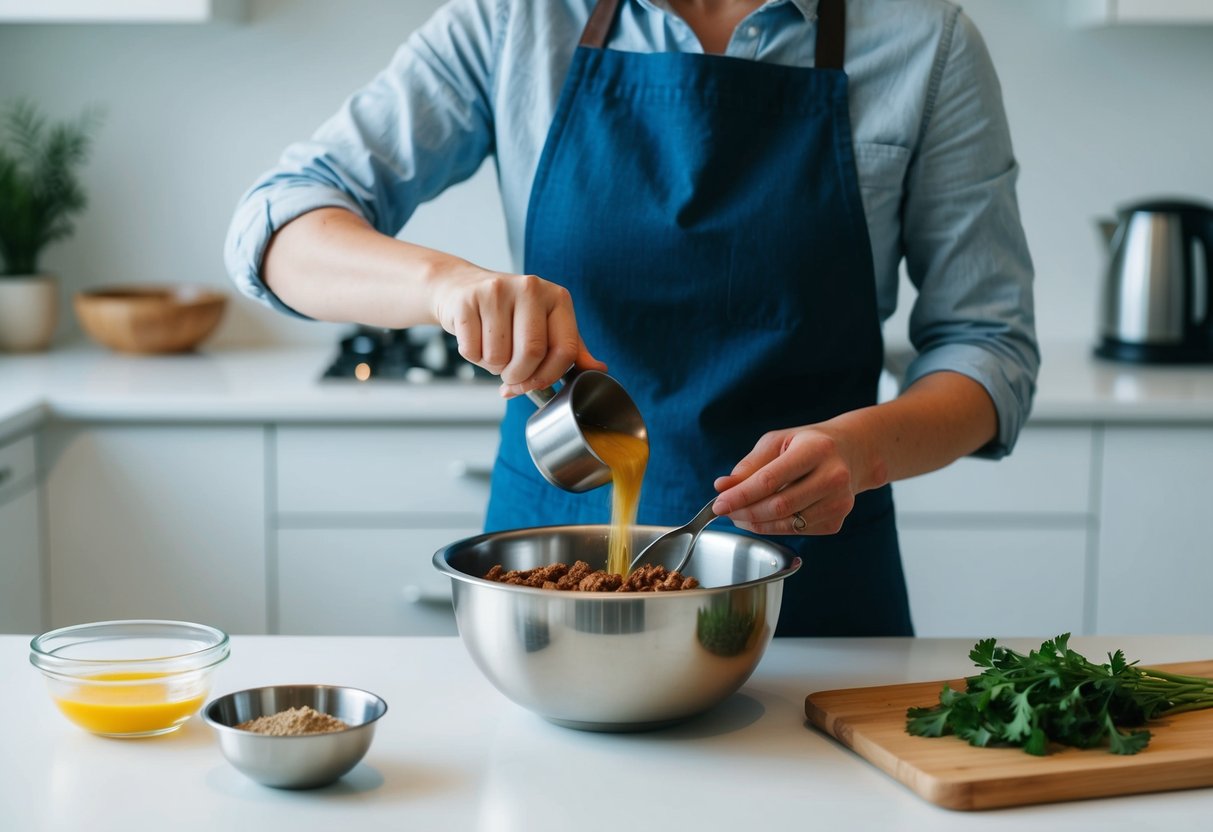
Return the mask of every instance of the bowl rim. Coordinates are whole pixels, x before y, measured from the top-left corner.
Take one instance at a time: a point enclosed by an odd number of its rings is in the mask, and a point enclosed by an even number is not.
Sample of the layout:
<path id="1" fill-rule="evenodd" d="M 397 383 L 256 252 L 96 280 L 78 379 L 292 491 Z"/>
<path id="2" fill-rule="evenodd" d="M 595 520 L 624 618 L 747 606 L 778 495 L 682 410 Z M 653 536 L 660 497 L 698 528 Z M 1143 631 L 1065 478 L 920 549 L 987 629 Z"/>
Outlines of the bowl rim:
<path id="1" fill-rule="evenodd" d="M 204 721 L 218 731 L 231 733 L 236 736 L 261 738 L 273 740 L 286 739 L 294 740 L 320 737 L 335 734 L 344 734 L 373 725 L 386 715 L 389 709 L 387 701 L 372 691 L 352 686 L 321 683 L 285 683 L 281 684 L 265 685 L 232 691 L 215 697 L 204 704 L 200 711 Z M 271 735 L 244 730 L 221 722 L 211 716 L 210 712 L 212 708 L 222 701 L 243 694 L 249 694 L 267 690 L 274 690 L 282 688 L 305 688 L 349 691 L 365 694 L 377 702 L 381 707 L 380 712 L 372 719 L 334 731 L 320 733 L 293 735 Z"/>
<path id="2" fill-rule="evenodd" d="M 100 684 L 124 684 L 134 680 L 86 680 L 76 673 L 65 672 L 68 668 L 94 670 L 115 666 L 130 666 L 148 668 L 174 664 L 190 658 L 207 659 L 206 663 L 171 669 L 166 675 L 193 673 L 210 669 L 226 660 L 230 654 L 230 638 L 226 632 L 210 625 L 170 619 L 125 619 L 82 623 L 54 629 L 34 637 L 30 643 L 30 663 L 46 674 L 55 677 Z M 176 630 L 183 632 L 187 629 L 202 632 L 213 637 L 213 643 L 201 648 L 180 653 L 140 658 L 104 659 L 68 658 L 44 649 L 47 642 L 62 636 L 122 625 L 155 626 L 167 631 Z M 179 637 L 171 632 L 156 634 L 161 638 L 171 639 Z"/>
<path id="3" fill-rule="evenodd" d="M 227 301 L 228 295 L 206 284 L 185 282 L 181 283 L 118 284 L 88 287 L 76 291 L 73 296 L 74 301 L 93 303 L 144 303 L 170 301 L 180 307 L 211 304 Z M 184 300 L 180 295 L 184 289 L 196 293 Z"/>
<path id="4" fill-rule="evenodd" d="M 556 524 L 488 532 L 455 541 L 437 550 L 431 560 L 435 568 L 449 577 L 476 586 L 481 586 L 551 598 L 571 597 L 578 601 L 609 603 L 621 603 L 660 597 L 665 598 L 696 597 L 748 588 L 786 579 L 802 567 L 802 559 L 790 548 L 767 538 L 723 529 L 706 529 L 702 535 L 728 535 L 759 540 L 781 551 L 786 557 L 786 565 L 772 574 L 741 583 L 666 592 L 579 592 L 549 590 L 537 587 L 528 587 L 488 580 L 462 572 L 449 563 L 447 557 L 456 547 L 464 548 L 490 538 L 499 538 L 530 533 L 572 529 L 610 531 L 610 524 Z M 647 525 L 632 525 L 632 531 L 652 531 L 658 534 L 669 531 L 675 527 Z"/>

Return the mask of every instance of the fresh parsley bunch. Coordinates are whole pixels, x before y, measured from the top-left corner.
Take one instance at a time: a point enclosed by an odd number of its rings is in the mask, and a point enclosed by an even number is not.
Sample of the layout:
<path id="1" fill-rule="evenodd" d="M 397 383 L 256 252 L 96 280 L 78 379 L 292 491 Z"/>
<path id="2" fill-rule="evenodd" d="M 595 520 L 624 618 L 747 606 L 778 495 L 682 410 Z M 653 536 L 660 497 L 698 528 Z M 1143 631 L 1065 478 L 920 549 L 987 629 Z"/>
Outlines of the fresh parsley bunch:
<path id="1" fill-rule="evenodd" d="M 1112 754 L 1134 754 L 1147 746 L 1151 732 L 1140 727 L 1155 718 L 1213 706 L 1213 679 L 1181 676 L 1127 662 L 1122 650 L 1108 655 L 1109 662 L 1098 666 L 1068 647 L 1069 633 L 1044 642 L 1038 651 L 1030 651 L 1026 656 L 996 645 L 995 638 L 979 641 L 968 655 L 983 672 L 966 680 L 966 691 L 958 691 L 945 684 L 937 706 L 910 708 L 907 714 L 907 733 L 931 738 L 953 733 L 975 746 L 1017 746 L 1034 755 L 1047 755 L 1051 742 L 1087 749 L 1106 743 Z"/>

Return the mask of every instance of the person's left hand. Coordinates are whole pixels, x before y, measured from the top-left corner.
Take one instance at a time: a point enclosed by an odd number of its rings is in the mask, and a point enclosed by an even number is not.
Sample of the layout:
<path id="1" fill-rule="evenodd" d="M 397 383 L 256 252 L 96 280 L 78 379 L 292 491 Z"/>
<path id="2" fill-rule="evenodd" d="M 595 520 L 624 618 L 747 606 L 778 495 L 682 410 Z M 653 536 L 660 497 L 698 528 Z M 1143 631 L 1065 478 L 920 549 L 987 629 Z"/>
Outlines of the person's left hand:
<path id="1" fill-rule="evenodd" d="M 730 475 L 718 478 L 713 485 L 720 493 L 713 509 L 719 515 L 727 515 L 738 527 L 755 533 L 771 535 L 825 535 L 837 533 L 853 507 L 865 452 L 843 434 L 821 424 L 768 432 L 735 467 Z"/>

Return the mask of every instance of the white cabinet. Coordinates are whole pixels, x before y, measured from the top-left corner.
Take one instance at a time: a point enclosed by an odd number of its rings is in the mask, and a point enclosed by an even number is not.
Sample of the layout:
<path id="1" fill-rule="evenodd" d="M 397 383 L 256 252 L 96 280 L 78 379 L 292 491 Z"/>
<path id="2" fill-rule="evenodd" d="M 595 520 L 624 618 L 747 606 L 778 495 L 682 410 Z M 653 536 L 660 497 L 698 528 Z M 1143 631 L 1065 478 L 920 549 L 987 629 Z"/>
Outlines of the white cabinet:
<path id="1" fill-rule="evenodd" d="M 986 524 L 978 528 L 926 528 L 903 524 L 900 536 L 916 634 L 925 637 L 961 636 L 972 638 L 1026 636 L 1048 637 L 1065 632 L 1085 632 L 1087 530 L 1083 528 L 1020 528 L 1010 525 L 1000 528 Z"/>
<path id="2" fill-rule="evenodd" d="M 902 554 L 916 633 L 922 636 L 981 637 L 991 635 L 1054 635 L 1061 632 L 1090 632 L 1093 606 L 1088 577 L 1094 555 L 1091 529 L 1095 521 L 1091 487 L 1097 434 L 1090 426 L 1033 426 L 1024 431 L 1012 456 L 998 462 L 965 458 L 940 471 L 894 485 Z"/>
<path id="3" fill-rule="evenodd" d="M 1085 515 L 1091 510 L 1090 495 L 1093 432 L 1089 426 L 1059 427 L 1032 427 L 1024 429 L 1011 455 L 998 461 L 975 458 L 964 458 L 941 470 L 895 484 L 896 505 L 900 516 L 964 514 L 1064 517 Z"/>
<path id="4" fill-rule="evenodd" d="M 246 0 L 0 0 L 0 23 L 199 23 L 214 20 L 243 18 L 246 7 Z"/>
<path id="5" fill-rule="evenodd" d="M 438 548 L 481 529 L 498 435 L 495 423 L 467 424 L 223 426 L 215 425 L 53 425 L 43 428 L 37 465 L 33 436 L 0 446 L 0 471 L 11 471 L 0 486 L 0 630 L 21 631 L 108 618 L 165 617 L 206 622 L 236 633 L 359 634 L 433 634 L 454 632 L 448 584 L 429 562 Z M 1031 424 L 1011 457 L 998 463 L 971 459 L 894 487 L 906 574 L 917 632 L 925 636 L 1047 636 L 1063 631 L 1112 634 L 1213 632 L 1213 487 L 1213 427 Z"/>
<path id="6" fill-rule="evenodd" d="M 1073 23 L 1080 26 L 1131 25 L 1136 24 L 1213 24 L 1213 4 L 1207 0 L 1066 0 L 1070 5 L 1070 16 Z"/>
<path id="7" fill-rule="evenodd" d="M 0 444 L 0 633 L 36 633 L 43 629 L 43 589 L 40 527 L 41 523 L 34 436 L 27 436 Z"/>
<path id="8" fill-rule="evenodd" d="M 439 547 L 481 531 L 498 439 L 496 423 L 462 425 L 418 424 L 383 427 L 351 426 L 284 426 L 277 428 L 274 445 L 275 487 L 276 569 L 272 587 L 271 628 L 284 634 L 454 634 L 455 630 L 448 579 L 432 568 L 431 557 Z"/>
<path id="9" fill-rule="evenodd" d="M 288 426 L 277 429 L 277 509 L 280 515 L 351 514 L 448 514 L 468 516 L 477 524 L 483 516 L 488 483 L 499 437 L 496 425 L 435 425 L 419 424 L 384 427 L 341 426 L 309 427 Z"/>
<path id="10" fill-rule="evenodd" d="M 1213 633 L 1213 458 L 1213 426 L 1173 427 L 1109 427 L 1105 434 L 1103 462 L 1103 483 L 1100 513 L 1097 626 L 1102 634 Z"/>
<path id="11" fill-rule="evenodd" d="M 237 634 L 266 632 L 266 525 L 264 428 L 252 426 L 172 426 L 150 425 L 82 426 L 62 425 L 45 428 L 45 484 L 50 587 L 50 625 L 59 626 L 86 621 L 122 618 L 172 618 L 206 623 Z"/>
<path id="12" fill-rule="evenodd" d="M 278 533 L 278 632 L 299 635 L 455 635 L 456 629 L 452 613 L 449 579 L 436 571 L 430 562 L 435 551 L 452 541 L 479 533 L 478 526 L 419 529 L 284 529 Z"/>

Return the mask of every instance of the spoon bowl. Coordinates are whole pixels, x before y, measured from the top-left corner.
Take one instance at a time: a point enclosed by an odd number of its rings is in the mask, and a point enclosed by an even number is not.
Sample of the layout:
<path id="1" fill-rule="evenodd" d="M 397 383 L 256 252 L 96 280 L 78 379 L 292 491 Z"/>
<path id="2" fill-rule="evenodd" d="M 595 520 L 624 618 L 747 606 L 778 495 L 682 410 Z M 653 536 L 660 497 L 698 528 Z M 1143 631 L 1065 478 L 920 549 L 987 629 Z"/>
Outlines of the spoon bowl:
<path id="1" fill-rule="evenodd" d="M 690 522 L 663 534 L 643 548 L 629 565 L 629 572 L 642 564 L 660 565 L 673 572 L 682 572 L 693 554 L 695 544 L 701 533 L 717 516 L 712 508 L 717 498 L 713 497 L 695 516 Z"/>

